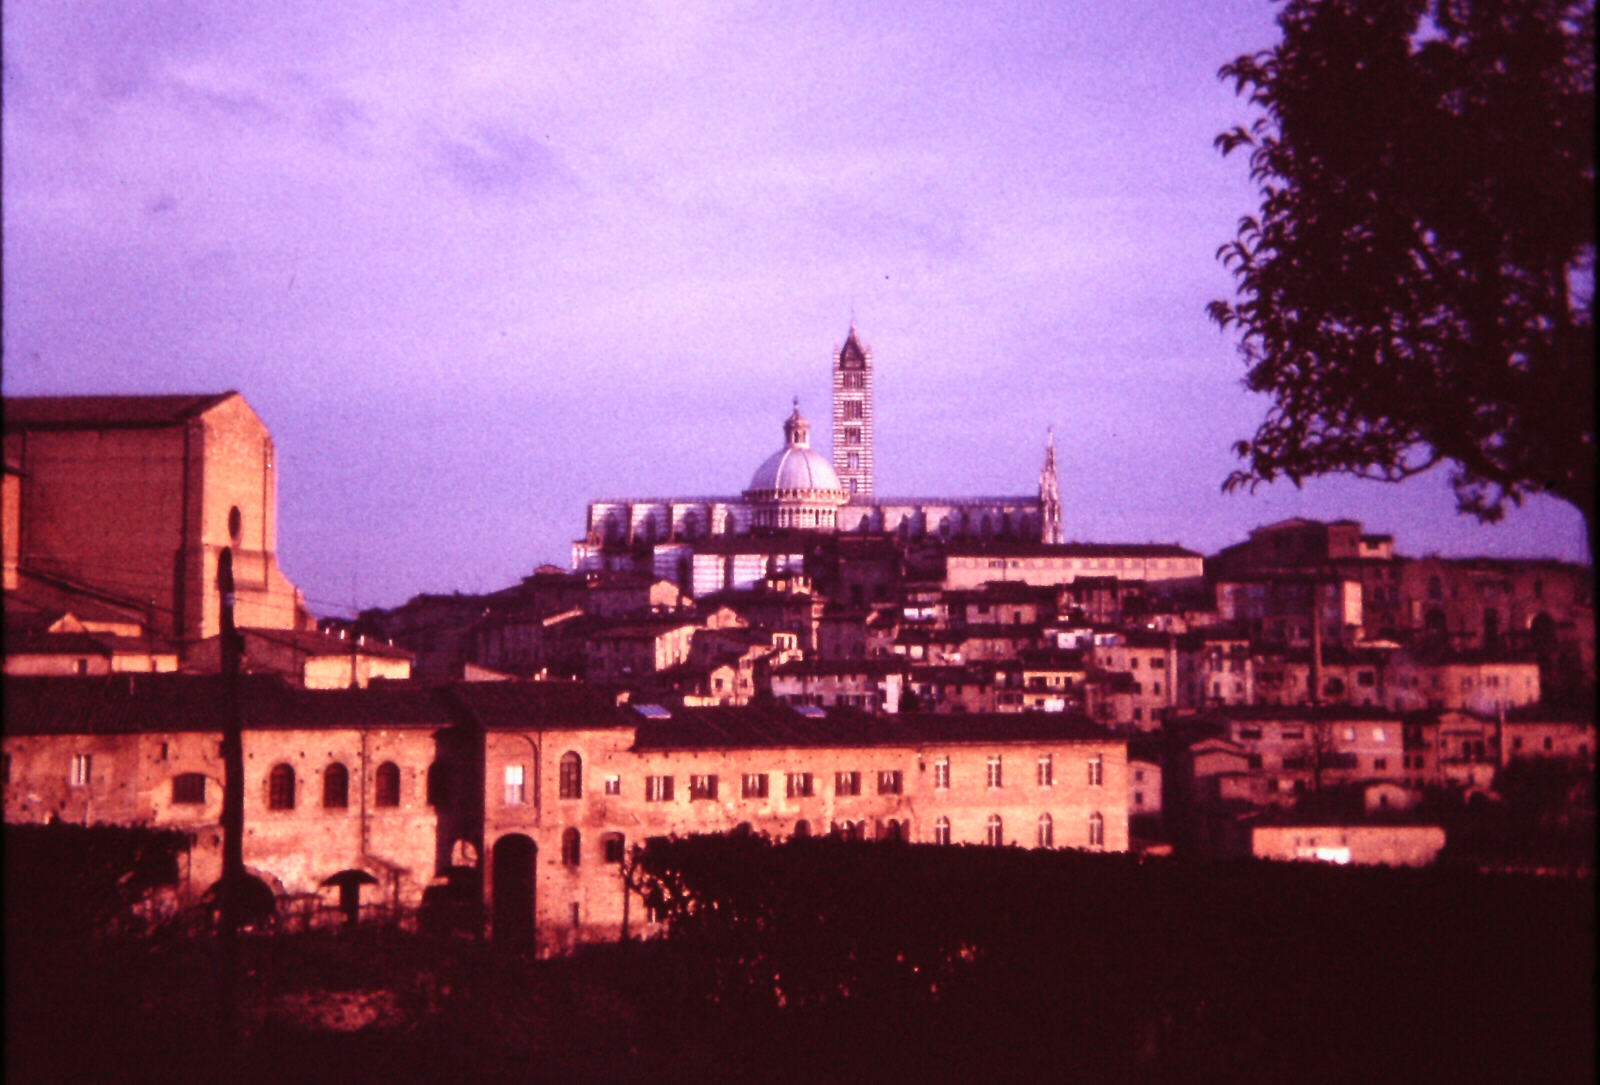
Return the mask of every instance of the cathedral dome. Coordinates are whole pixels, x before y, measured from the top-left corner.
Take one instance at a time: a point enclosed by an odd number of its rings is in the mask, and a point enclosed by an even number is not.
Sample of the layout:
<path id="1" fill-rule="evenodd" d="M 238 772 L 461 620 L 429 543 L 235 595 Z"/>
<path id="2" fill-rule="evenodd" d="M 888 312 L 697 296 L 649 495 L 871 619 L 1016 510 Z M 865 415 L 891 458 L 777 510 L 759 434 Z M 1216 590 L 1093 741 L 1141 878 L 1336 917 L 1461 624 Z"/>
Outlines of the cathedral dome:
<path id="1" fill-rule="evenodd" d="M 826 457 L 809 448 L 809 425 L 800 412 L 797 404 L 784 425 L 785 445 L 757 469 L 744 496 L 752 503 L 755 527 L 812 530 L 831 530 L 835 527 L 837 509 L 845 502 L 846 496 L 837 474 Z"/>
<path id="2" fill-rule="evenodd" d="M 748 488 L 752 492 L 805 491 L 843 491 L 838 477 L 828 460 L 809 446 L 809 426 L 796 405 L 785 425 L 786 445 L 767 459 L 756 471 Z"/>
<path id="3" fill-rule="evenodd" d="M 749 485 L 749 491 L 840 491 L 841 485 L 836 473 L 825 457 L 810 448 L 790 445 L 775 453 L 758 468 Z"/>

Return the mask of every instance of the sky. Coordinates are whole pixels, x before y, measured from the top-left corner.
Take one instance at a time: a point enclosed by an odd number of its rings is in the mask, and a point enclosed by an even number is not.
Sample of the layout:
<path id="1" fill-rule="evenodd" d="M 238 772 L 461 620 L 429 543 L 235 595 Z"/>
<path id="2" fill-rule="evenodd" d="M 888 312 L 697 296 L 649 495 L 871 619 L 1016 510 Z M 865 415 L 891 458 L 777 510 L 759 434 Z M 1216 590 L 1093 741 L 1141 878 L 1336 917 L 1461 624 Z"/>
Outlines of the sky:
<path id="1" fill-rule="evenodd" d="M 494 591 L 548 562 L 566 566 L 590 498 L 737 494 L 781 438 L 792 396 L 813 421 L 813 444 L 828 447 L 829 362 L 852 322 L 875 353 L 877 492 L 891 496 L 1033 494 L 1049 426 L 1058 440 L 1065 538 L 1101 542 L 1175 542 L 1209 554 L 1287 516 L 1359 519 L 1408 554 L 1588 557 L 1581 519 L 1568 505 L 1537 498 L 1491 527 L 1458 515 L 1443 471 L 1396 486 L 1335 478 L 1222 494 L 1234 441 L 1252 434 L 1268 402 L 1244 391 L 1236 343 L 1207 320 L 1204 305 L 1233 291 L 1214 254 L 1256 202 L 1242 159 L 1220 157 L 1211 139 L 1251 113 L 1215 75 L 1221 63 L 1276 41 L 1269 0 L 928 3 L 275 3 L 9 0 L 3 6 L 3 384 L 6 395 L 240 391 L 272 431 L 279 461 L 279 562 L 319 615 L 398 604 L 419 592 Z"/>

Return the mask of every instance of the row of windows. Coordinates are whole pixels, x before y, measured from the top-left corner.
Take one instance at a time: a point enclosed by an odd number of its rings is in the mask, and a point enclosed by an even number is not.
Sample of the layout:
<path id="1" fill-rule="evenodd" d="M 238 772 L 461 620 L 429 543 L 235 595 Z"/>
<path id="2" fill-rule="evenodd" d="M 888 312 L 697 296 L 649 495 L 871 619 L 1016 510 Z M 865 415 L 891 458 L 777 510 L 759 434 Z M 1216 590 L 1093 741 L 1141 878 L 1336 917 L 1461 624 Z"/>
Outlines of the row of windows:
<path id="1" fill-rule="evenodd" d="M 563 833 L 561 843 L 561 855 L 563 864 L 572 868 L 580 865 L 582 854 L 580 831 L 575 828 L 568 828 Z M 625 854 L 625 839 L 622 833 L 604 833 L 601 839 L 603 862 L 610 864 L 619 864 L 623 862 Z"/>
<path id="2" fill-rule="evenodd" d="M 294 768 L 286 763 L 278 763 L 269 773 L 267 783 L 267 803 L 269 810 L 294 810 L 297 803 L 297 780 Z M 349 771 L 343 763 L 333 762 L 323 771 L 322 808 L 342 809 L 349 807 Z M 386 760 L 378 766 L 374 775 L 374 804 L 381 808 L 399 807 L 401 803 L 401 774 L 398 765 Z M 448 776 L 444 766 L 436 762 L 428 769 L 426 802 L 431 806 L 440 806 L 448 799 Z M 182 800 L 177 798 L 181 776 L 174 779 L 174 801 L 203 801 L 203 776 L 200 785 L 200 799 Z"/>
<path id="3" fill-rule="evenodd" d="M 1036 825 L 1036 846 L 1043 848 L 1054 847 L 1054 821 L 1049 813 L 1039 815 Z M 1000 846 L 1004 844 L 1004 824 L 1000 814 L 991 814 L 986 822 L 985 841 L 988 846 Z M 1088 818 L 1087 833 L 1088 847 L 1104 847 L 1104 817 L 1096 811 Z M 949 845 L 951 841 L 951 824 L 949 818 L 940 816 L 934 824 L 934 844 Z"/>
<path id="4" fill-rule="evenodd" d="M 1036 785 L 1042 787 L 1054 787 L 1054 765 L 1053 754 L 1039 755 L 1036 764 Z M 1004 787 L 1004 764 L 1002 755 L 993 755 L 988 758 L 986 766 L 986 786 L 990 788 Z M 1088 786 L 1103 787 L 1103 758 L 1095 754 L 1086 761 L 1086 782 Z M 951 785 L 951 766 L 948 757 L 934 763 L 934 788 L 947 790 Z"/>

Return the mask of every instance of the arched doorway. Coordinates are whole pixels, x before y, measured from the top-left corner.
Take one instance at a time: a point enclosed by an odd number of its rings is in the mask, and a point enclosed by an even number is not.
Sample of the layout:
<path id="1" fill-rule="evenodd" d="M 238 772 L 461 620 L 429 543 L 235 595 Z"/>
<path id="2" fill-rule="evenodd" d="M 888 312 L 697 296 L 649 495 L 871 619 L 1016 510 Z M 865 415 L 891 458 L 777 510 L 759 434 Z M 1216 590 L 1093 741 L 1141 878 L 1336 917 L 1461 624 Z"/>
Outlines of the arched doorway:
<path id="1" fill-rule="evenodd" d="M 493 932 L 496 940 L 532 944 L 535 932 L 535 878 L 537 847 L 531 838 L 522 834 L 509 834 L 497 840 L 492 851 Z"/>

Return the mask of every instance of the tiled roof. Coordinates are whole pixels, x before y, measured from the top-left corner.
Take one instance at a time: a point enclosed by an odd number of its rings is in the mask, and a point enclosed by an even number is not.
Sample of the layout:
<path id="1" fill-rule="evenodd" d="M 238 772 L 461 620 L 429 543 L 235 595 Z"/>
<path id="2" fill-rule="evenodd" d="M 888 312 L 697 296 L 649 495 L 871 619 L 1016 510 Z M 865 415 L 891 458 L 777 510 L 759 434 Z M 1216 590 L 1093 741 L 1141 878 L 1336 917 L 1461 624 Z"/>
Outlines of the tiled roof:
<path id="1" fill-rule="evenodd" d="M 647 721 L 640 726 L 633 749 L 643 750 L 909 746 L 1011 742 L 1122 741 L 1083 717 L 1057 713 L 876 715 L 848 709 L 832 709 L 819 716 L 804 716 L 785 707 L 744 707 L 676 709 L 670 719 Z"/>
<path id="2" fill-rule="evenodd" d="M 245 635 L 282 644 L 312 656 L 349 656 L 352 652 L 365 656 L 410 660 L 414 655 L 407 650 L 370 639 L 364 643 L 356 642 L 319 631 L 247 627 L 242 630 Z"/>
<path id="3" fill-rule="evenodd" d="M 144 731 L 209 731 L 221 729 L 225 689 L 223 677 L 180 674 L 121 674 L 98 678 L 40 678 L 9 676 L 4 679 L 5 731 L 9 734 L 62 733 L 122 733 Z M 306 690 L 293 688 L 277 675 L 244 675 L 240 681 L 239 709 L 245 729 L 317 728 L 359 726 L 446 726 L 454 721 L 450 705 L 437 690 L 407 685 L 351 690 Z"/>
<path id="4" fill-rule="evenodd" d="M 27 429 L 79 429 L 159 427 L 177 424 L 204 412 L 237 393 L 228 392 L 199 395 L 140 395 L 7 397 L 4 402 L 4 428 L 8 431 Z"/>
<path id="5" fill-rule="evenodd" d="M 637 723 L 637 716 L 618 702 L 618 693 L 610 688 L 575 682 L 516 681 L 483 683 L 457 683 L 449 688 L 450 698 L 487 729 L 523 729 L 564 726 L 609 727 Z"/>
<path id="6" fill-rule="evenodd" d="M 956 540 L 947 545 L 947 554 L 954 556 L 1078 557 L 1201 558 L 1200 554 L 1175 544 L 1137 543 L 1123 544 L 1072 542 L 1053 544 L 1018 541 L 978 541 Z"/>

